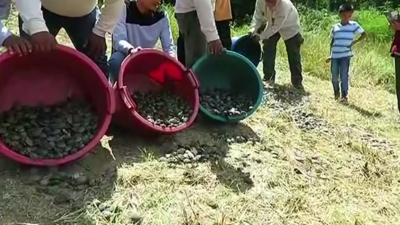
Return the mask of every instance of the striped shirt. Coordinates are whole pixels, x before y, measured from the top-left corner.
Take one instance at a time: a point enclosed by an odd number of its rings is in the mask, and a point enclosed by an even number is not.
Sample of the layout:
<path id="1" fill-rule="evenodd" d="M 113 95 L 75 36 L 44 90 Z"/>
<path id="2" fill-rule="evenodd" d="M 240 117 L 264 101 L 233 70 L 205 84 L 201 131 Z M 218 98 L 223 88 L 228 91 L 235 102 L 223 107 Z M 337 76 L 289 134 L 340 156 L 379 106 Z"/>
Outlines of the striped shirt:
<path id="1" fill-rule="evenodd" d="M 342 58 L 351 57 L 353 56 L 352 49 L 352 45 L 356 35 L 358 35 L 364 33 L 363 29 L 358 23 L 354 21 L 350 21 L 348 24 L 344 25 L 340 23 L 336 24 L 333 26 L 331 36 L 332 34 L 332 41 L 331 58 L 334 59 Z"/>

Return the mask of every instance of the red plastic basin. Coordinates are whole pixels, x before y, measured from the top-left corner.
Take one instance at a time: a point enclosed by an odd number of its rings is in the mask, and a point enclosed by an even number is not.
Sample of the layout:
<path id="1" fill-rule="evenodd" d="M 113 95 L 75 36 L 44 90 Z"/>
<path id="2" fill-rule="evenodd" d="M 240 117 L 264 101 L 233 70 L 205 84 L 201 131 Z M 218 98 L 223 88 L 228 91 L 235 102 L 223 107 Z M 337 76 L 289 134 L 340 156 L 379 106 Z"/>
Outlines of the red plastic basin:
<path id="1" fill-rule="evenodd" d="M 136 133 L 147 134 L 172 134 L 183 130 L 191 126 L 195 120 L 197 116 L 199 108 L 199 86 L 197 80 L 192 71 L 186 68 L 174 58 L 160 51 L 152 49 L 144 49 L 133 55 L 126 58 L 122 64 L 117 82 L 115 86 L 117 108 L 114 117 L 116 124 L 133 129 Z M 135 101 L 131 97 L 133 92 L 161 91 L 166 87 L 173 92 L 187 100 L 193 110 L 192 115 L 186 123 L 174 128 L 164 128 L 153 124 L 149 122 L 138 113 Z"/>
<path id="2" fill-rule="evenodd" d="M 98 67 L 87 57 L 73 49 L 59 45 L 57 49 L 49 53 L 34 53 L 27 56 L 21 57 L 10 55 L 6 53 L 0 55 L 0 112 L 10 110 L 13 106 L 22 105 L 28 106 L 47 105 L 51 105 L 63 102 L 70 98 L 76 98 L 85 99 L 95 110 L 99 117 L 97 134 L 83 149 L 62 159 L 52 159 L 34 160 L 19 154 L 8 147 L 0 140 L 0 153 L 11 159 L 23 164 L 39 166 L 57 166 L 72 162 L 81 158 L 92 151 L 106 132 L 110 124 L 115 107 L 115 100 L 112 89 L 108 83 L 106 77 Z"/>

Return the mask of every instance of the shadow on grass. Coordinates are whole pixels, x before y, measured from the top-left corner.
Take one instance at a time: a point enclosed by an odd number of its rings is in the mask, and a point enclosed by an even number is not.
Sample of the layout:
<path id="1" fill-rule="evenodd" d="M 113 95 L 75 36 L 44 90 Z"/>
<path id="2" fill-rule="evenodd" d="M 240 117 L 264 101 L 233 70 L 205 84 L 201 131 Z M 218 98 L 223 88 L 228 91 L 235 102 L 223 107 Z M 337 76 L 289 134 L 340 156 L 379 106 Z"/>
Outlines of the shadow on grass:
<path id="1" fill-rule="evenodd" d="M 191 161 L 185 162 L 181 160 L 167 163 L 171 165 L 181 166 L 187 164 L 210 163 L 212 170 L 217 176 L 218 180 L 227 187 L 236 192 L 244 192 L 252 187 L 252 183 L 249 175 L 229 164 L 224 160 L 230 149 L 230 144 L 260 141 L 258 135 L 249 127 L 242 123 L 232 124 L 226 124 L 216 123 L 208 121 L 203 118 L 199 118 L 196 124 L 192 127 L 184 132 L 169 136 L 140 137 L 130 132 L 120 128 L 111 129 L 110 135 L 115 136 L 110 142 L 111 149 L 118 149 L 118 153 L 115 153 L 119 163 L 139 163 L 148 159 L 150 154 L 152 159 L 160 160 L 167 155 L 172 155 L 182 149 L 189 151 L 194 148 L 201 160 L 197 161 Z"/>
<path id="2" fill-rule="evenodd" d="M 110 199 L 115 188 L 116 178 L 116 165 L 109 153 L 104 148 L 98 147 L 95 152 L 90 154 L 80 161 L 62 167 L 44 168 L 31 167 L 20 165 L 4 158 L 0 158 L 0 187 L 1 185 L 0 194 L 3 198 L 0 202 L 0 218 L 1 224 L 74 224 L 77 220 L 80 224 L 91 225 L 96 223 L 85 217 L 87 206 L 95 202 L 101 203 Z"/>
<path id="3" fill-rule="evenodd" d="M 117 181 L 117 168 L 124 164 L 131 164 L 144 162 L 149 159 L 144 155 L 151 154 L 153 158 L 158 160 L 166 154 L 175 151 L 177 147 L 184 146 L 191 148 L 200 146 L 207 152 L 213 152 L 213 157 L 198 163 L 210 163 L 212 171 L 216 176 L 220 183 L 235 192 L 244 192 L 254 186 L 249 174 L 228 163 L 225 159 L 230 149 L 230 144 L 258 141 L 259 137 L 251 128 L 242 123 L 234 124 L 217 124 L 204 121 L 200 119 L 200 123 L 195 124 L 192 128 L 184 132 L 171 136 L 141 137 L 126 130 L 118 128 L 112 128 L 108 134 L 109 138 L 92 153 L 88 155 L 83 159 L 63 167 L 45 169 L 22 166 L 0 156 L 0 199 L 0 220 L 2 224 L 28 223 L 35 224 L 80 224 L 91 225 L 96 223 L 90 214 L 96 213 L 96 220 L 111 221 L 100 209 L 103 202 L 107 206 L 115 192 L 115 185 Z"/>
<path id="4" fill-rule="evenodd" d="M 353 104 L 354 103 L 350 103 L 348 104 L 344 104 L 351 109 L 355 110 L 356 111 L 362 115 L 362 116 L 369 117 L 373 117 L 377 118 L 382 117 L 382 114 L 378 112 L 373 112 L 365 109 Z"/>
<path id="5" fill-rule="evenodd" d="M 241 168 L 236 168 L 230 164 L 228 163 L 223 159 L 219 159 L 219 160 L 211 162 L 211 168 L 212 170 L 216 175 L 221 183 L 222 183 L 227 187 L 231 189 L 232 191 L 240 193 L 244 193 L 248 190 L 252 188 L 254 184 L 250 176 L 250 173 L 246 173 L 241 170 Z"/>

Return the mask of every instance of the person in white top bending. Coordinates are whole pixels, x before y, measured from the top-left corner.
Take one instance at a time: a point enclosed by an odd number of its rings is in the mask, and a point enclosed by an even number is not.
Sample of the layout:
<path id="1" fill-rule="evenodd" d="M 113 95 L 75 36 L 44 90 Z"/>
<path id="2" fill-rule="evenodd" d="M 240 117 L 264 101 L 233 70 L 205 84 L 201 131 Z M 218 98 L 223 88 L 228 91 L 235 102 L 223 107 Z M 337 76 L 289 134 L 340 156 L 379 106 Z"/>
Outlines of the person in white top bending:
<path id="1" fill-rule="evenodd" d="M 302 66 L 301 61 L 300 48 L 304 40 L 300 32 L 300 23 L 298 11 L 290 0 L 257 0 L 252 24 L 252 34 L 255 40 L 259 41 L 261 39 L 263 43 L 263 64 L 264 80 L 270 84 L 274 84 L 276 72 L 275 67 L 276 49 L 278 41 L 282 37 L 285 43 L 287 52 L 291 75 L 291 81 L 294 87 L 299 89 L 303 89 L 302 80 Z"/>
<path id="2" fill-rule="evenodd" d="M 100 16 L 97 6 L 97 0 L 16 0 L 16 6 L 20 14 L 20 33 L 24 34 L 30 38 L 35 50 L 42 51 L 50 51 L 55 48 L 56 44 L 55 36 L 59 33 L 60 29 L 64 28 L 70 38 L 76 49 L 87 55 L 98 64 L 103 71 L 107 71 L 106 45 L 105 34 L 112 33 L 113 29 L 119 18 L 124 4 L 124 0 L 105 0 L 105 5 L 102 10 Z"/>
<path id="3" fill-rule="evenodd" d="M 215 0 L 176 0 L 175 6 L 176 16 L 180 32 L 184 41 L 185 61 L 186 66 L 190 67 L 202 56 L 207 53 L 207 48 L 210 53 L 215 54 L 221 54 L 223 47 L 219 37 L 215 22 L 214 16 Z"/>

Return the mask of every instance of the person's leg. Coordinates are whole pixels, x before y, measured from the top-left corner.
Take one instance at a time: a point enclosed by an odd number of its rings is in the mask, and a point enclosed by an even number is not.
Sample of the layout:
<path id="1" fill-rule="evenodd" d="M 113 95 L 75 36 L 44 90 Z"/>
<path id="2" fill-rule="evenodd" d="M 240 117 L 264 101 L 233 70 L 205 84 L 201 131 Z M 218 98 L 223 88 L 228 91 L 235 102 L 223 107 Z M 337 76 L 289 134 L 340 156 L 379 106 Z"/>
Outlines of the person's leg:
<path id="1" fill-rule="evenodd" d="M 232 46 L 231 31 L 230 25 L 230 21 L 228 20 L 224 20 L 226 21 L 216 21 L 216 25 L 218 32 L 219 36 L 224 47 L 225 48 L 228 50 L 230 50 Z"/>
<path id="2" fill-rule="evenodd" d="M 117 81 L 121 65 L 126 56 L 124 53 L 117 51 L 111 55 L 109 62 L 109 80 L 113 83 Z"/>
<path id="3" fill-rule="evenodd" d="M 104 73 L 108 73 L 108 64 L 107 60 L 106 53 L 97 58 L 93 58 L 88 55 L 87 47 L 88 41 L 96 22 L 98 10 L 94 9 L 91 13 L 85 16 L 72 18 L 68 17 L 64 17 L 64 28 L 71 40 L 75 48 L 79 51 L 85 54 L 91 58 L 100 68 Z"/>
<path id="4" fill-rule="evenodd" d="M 207 42 L 205 37 L 200 28 L 200 24 L 196 12 L 183 13 L 176 14 L 176 16 L 179 28 L 183 36 L 185 49 L 185 63 L 188 68 L 192 67 L 195 62 L 200 58 L 207 53 Z"/>
<path id="5" fill-rule="evenodd" d="M 177 57 L 180 62 L 184 65 L 185 65 L 185 48 L 184 43 L 183 36 L 180 32 L 179 35 L 179 36 L 177 40 Z"/>
<path id="6" fill-rule="evenodd" d="M 275 63 L 277 47 L 277 44 L 280 38 L 280 34 L 278 33 L 268 39 L 264 40 L 263 41 L 263 54 L 264 52 L 263 59 L 263 64 L 264 80 L 273 83 L 275 82 L 276 71 L 275 70 Z"/>
<path id="7" fill-rule="evenodd" d="M 303 79 L 302 74 L 301 53 L 300 54 L 301 45 L 303 44 L 304 40 L 300 33 L 290 39 L 285 41 L 286 48 L 288 56 L 289 65 L 291 74 L 291 80 L 294 87 L 302 87 L 302 81 Z"/>
<path id="8" fill-rule="evenodd" d="M 341 93 L 342 99 L 347 99 L 348 95 L 349 85 L 349 75 L 350 61 L 350 57 L 345 57 L 347 58 L 342 58 L 340 61 L 340 69 L 339 74 L 340 72 L 341 88 Z"/>
<path id="9" fill-rule="evenodd" d="M 339 77 L 340 62 L 339 64 L 340 59 L 332 59 L 331 62 L 331 66 L 332 82 L 334 93 L 335 99 L 338 99 L 340 96 Z"/>
<path id="10" fill-rule="evenodd" d="M 52 36 L 57 36 L 60 30 L 63 25 L 62 23 L 62 19 L 57 15 L 43 8 L 42 7 L 43 15 L 45 22 L 50 34 L 54 35 Z M 19 33 L 21 37 L 29 38 L 29 35 L 22 29 L 23 25 L 22 19 L 19 15 L 18 19 L 19 27 Z"/>
<path id="11" fill-rule="evenodd" d="M 398 109 L 400 112 L 400 58 L 398 57 L 396 57 L 395 60 L 395 66 L 396 82 L 396 87 L 397 99 Z"/>

